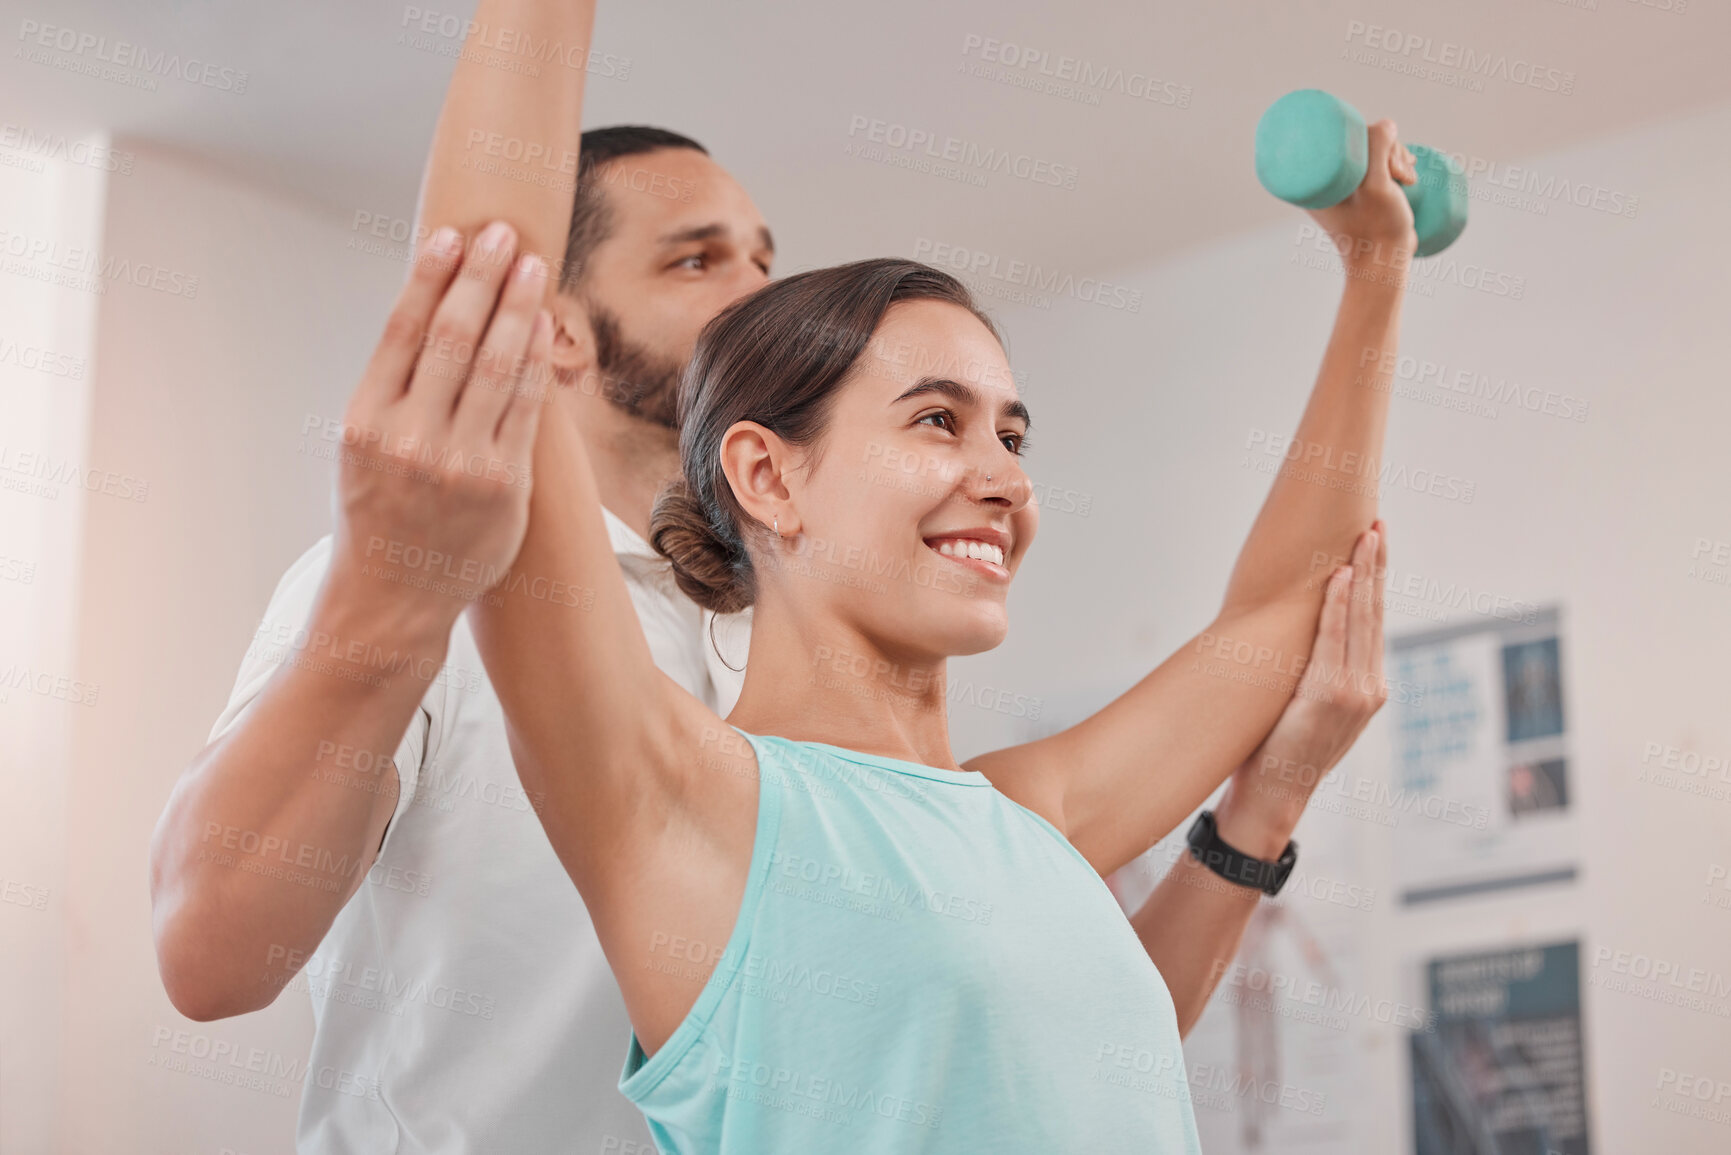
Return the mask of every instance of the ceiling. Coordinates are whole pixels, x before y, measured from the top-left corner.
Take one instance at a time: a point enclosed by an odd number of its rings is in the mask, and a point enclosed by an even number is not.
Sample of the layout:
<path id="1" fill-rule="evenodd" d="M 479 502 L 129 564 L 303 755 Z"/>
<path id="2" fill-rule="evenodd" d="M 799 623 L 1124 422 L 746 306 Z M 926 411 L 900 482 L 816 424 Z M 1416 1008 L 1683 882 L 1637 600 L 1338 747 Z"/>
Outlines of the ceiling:
<path id="1" fill-rule="evenodd" d="M 1136 267 L 1291 213 L 1260 190 L 1250 167 L 1250 140 L 1261 109 L 1288 89 L 1319 86 L 1401 126 L 1402 136 L 1496 162 L 1515 162 L 1731 99 L 1723 46 L 1731 42 L 1731 3 L 1697 0 L 1679 14 L 1661 6 L 1678 0 L 1462 0 L 1448 5 L 1397 0 L 1075 0 L 1065 7 L 1028 0 L 880 0 L 866 5 L 787 0 L 670 0 L 625 4 L 602 0 L 596 44 L 625 76 L 591 75 L 585 124 L 652 122 L 696 136 L 746 184 L 776 231 L 785 270 L 873 254 L 913 255 L 922 240 L 1082 275 Z M 351 218 L 357 210 L 408 216 L 450 65 L 446 57 L 398 40 L 411 10 L 467 17 L 474 0 L 305 0 L 273 5 L 145 0 L 0 0 L 9 47 L 0 80 L 0 119 L 38 132 L 107 129 L 180 149 Z M 48 24 L 246 72 L 244 94 L 167 78 L 149 92 L 20 57 L 25 29 Z M 848 154 L 872 134 L 875 120 L 885 136 L 919 132 L 977 159 L 1004 154 L 1038 170 L 1032 180 L 966 163 L 942 175 Z M 1085 66 L 1107 80 L 1059 95 L 976 74 L 991 41 L 1043 52 L 1049 72 Z M 1506 64 L 1505 77 L 1537 69 L 1538 86 L 1490 76 L 1479 90 L 1412 74 L 1411 67 L 1459 50 Z M 1369 26 L 1397 30 L 1409 53 L 1366 47 Z M 1135 97 L 1149 77 L 1154 100 Z"/>

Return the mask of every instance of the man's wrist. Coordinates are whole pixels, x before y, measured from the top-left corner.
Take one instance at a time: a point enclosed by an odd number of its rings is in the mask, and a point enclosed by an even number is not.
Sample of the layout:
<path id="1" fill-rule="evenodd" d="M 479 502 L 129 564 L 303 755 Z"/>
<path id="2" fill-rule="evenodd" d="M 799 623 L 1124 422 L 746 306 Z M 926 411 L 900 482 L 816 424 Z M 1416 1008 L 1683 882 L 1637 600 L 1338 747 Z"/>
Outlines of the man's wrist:
<path id="1" fill-rule="evenodd" d="M 333 658 L 366 664 L 369 652 L 396 656 L 397 660 L 421 670 L 430 661 L 435 669 L 442 664 L 448 650 L 450 634 L 465 605 L 456 600 L 411 589 L 367 574 L 360 567 L 335 557 L 308 626 L 321 634 Z"/>

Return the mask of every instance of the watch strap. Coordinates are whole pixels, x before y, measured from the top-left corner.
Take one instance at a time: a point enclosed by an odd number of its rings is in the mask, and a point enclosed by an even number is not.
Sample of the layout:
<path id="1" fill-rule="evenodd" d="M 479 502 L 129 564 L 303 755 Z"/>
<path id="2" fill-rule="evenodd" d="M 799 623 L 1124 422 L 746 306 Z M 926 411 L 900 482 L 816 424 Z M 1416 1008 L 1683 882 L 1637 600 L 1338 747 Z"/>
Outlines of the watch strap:
<path id="1" fill-rule="evenodd" d="M 1202 810 L 1188 832 L 1187 841 L 1191 855 L 1217 875 L 1233 883 L 1260 891 L 1270 896 L 1277 895 L 1290 875 L 1296 861 L 1297 844 L 1290 840 L 1280 857 L 1273 861 L 1254 858 L 1234 848 L 1220 838 L 1212 810 Z"/>

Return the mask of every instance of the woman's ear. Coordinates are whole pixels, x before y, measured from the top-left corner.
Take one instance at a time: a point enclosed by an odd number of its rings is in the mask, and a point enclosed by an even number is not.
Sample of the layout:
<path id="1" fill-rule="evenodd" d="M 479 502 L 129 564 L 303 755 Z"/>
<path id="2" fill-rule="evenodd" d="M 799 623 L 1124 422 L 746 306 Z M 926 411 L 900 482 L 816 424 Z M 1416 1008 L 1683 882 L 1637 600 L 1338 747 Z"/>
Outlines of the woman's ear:
<path id="1" fill-rule="evenodd" d="M 723 435 L 719 456 L 724 474 L 742 508 L 751 516 L 768 526 L 779 518 L 780 533 L 787 537 L 800 532 L 798 516 L 791 501 L 792 494 L 784 479 L 791 452 L 780 436 L 755 421 L 739 421 Z"/>

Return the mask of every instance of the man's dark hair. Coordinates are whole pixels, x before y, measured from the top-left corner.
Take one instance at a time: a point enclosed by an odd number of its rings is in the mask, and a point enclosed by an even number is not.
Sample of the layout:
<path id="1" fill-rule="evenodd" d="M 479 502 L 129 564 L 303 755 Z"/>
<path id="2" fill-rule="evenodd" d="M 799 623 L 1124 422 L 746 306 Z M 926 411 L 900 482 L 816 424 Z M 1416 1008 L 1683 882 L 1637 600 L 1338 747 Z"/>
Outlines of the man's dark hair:
<path id="1" fill-rule="evenodd" d="M 601 169 L 622 158 L 669 148 L 691 149 L 707 156 L 707 150 L 699 143 L 683 135 L 655 127 L 627 125 L 588 130 L 581 135 L 575 192 L 567 246 L 559 287 L 562 292 L 572 291 L 581 283 L 589 256 L 611 234 L 614 213 L 606 197 Z"/>

